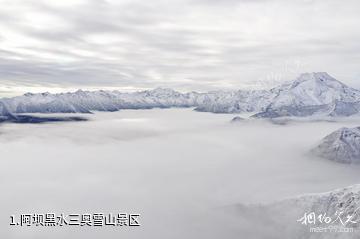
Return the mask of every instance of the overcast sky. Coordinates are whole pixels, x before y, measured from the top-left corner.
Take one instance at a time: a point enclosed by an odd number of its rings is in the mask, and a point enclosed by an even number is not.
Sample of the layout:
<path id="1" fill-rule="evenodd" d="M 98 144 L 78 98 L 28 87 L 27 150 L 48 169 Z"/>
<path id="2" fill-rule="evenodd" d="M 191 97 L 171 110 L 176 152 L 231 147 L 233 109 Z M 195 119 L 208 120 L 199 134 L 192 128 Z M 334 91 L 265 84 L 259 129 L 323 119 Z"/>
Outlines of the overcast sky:
<path id="1" fill-rule="evenodd" d="M 354 87 L 360 87 L 360 0 L 295 0 L 291 1 L 277 0 L 117 0 L 0 0 L 0 96 L 18 94 L 27 91 L 65 91 L 79 88 L 88 89 L 116 89 L 129 90 L 160 87 L 169 87 L 183 91 L 192 90 L 204 91 L 217 89 L 266 88 L 290 79 L 302 72 L 313 71 L 326 71 L 338 79 Z"/>

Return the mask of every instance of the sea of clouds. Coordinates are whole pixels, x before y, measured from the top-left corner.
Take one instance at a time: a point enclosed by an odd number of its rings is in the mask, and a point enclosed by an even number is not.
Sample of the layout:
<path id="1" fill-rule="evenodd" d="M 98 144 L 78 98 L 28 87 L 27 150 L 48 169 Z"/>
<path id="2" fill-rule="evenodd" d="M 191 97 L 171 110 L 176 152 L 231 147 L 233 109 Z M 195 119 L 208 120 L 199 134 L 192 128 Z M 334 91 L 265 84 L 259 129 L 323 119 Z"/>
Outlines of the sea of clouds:
<path id="1" fill-rule="evenodd" d="M 345 165 L 313 157 L 307 153 L 326 135 L 343 126 L 353 127 L 358 126 L 356 121 L 326 122 L 291 122 L 286 125 L 277 125 L 263 120 L 251 120 L 230 124 L 233 115 L 226 115 L 194 112 L 190 109 L 154 109 L 149 110 L 126 110 L 110 113 L 99 112 L 87 116 L 90 121 L 37 124 L 0 124 L 0 189 L 2 193 L 0 208 L 1 213 L 0 228 L 2 238 L 122 238 L 240 238 L 266 238 L 270 236 L 260 222 L 250 221 L 232 207 L 237 204 L 264 203 L 306 193 L 315 193 L 359 183 L 359 166 Z M 140 213 L 141 226 L 132 228 L 55 227 L 51 228 L 10 226 L 10 215 L 47 212 L 64 213 Z M 271 229 L 271 233 L 281 233 L 281 230 Z"/>

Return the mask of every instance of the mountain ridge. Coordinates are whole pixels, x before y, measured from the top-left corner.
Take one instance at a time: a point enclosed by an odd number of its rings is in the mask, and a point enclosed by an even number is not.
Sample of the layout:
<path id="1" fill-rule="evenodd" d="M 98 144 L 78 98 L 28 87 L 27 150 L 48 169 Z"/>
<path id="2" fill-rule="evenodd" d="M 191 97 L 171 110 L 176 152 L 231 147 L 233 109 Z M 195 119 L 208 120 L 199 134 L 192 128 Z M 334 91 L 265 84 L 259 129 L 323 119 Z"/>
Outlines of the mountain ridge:
<path id="1" fill-rule="evenodd" d="M 347 86 L 324 72 L 303 73 L 291 83 L 286 83 L 268 90 L 245 90 L 223 91 L 214 91 L 203 93 L 194 92 L 182 93 L 169 88 L 159 88 L 129 93 L 124 92 L 99 90 L 95 91 L 86 91 L 80 90 L 73 92 L 52 94 L 47 92 L 41 93 L 27 93 L 21 96 L 0 99 L 1 104 L 13 114 L 26 113 L 90 113 L 94 111 L 115 111 L 123 109 L 140 109 L 182 107 L 194 107 L 196 111 L 219 113 L 233 113 L 252 112 L 256 118 L 273 118 L 287 116 L 298 116 L 303 117 L 316 114 L 322 114 L 333 117 L 338 116 L 349 116 L 360 112 L 360 91 Z"/>

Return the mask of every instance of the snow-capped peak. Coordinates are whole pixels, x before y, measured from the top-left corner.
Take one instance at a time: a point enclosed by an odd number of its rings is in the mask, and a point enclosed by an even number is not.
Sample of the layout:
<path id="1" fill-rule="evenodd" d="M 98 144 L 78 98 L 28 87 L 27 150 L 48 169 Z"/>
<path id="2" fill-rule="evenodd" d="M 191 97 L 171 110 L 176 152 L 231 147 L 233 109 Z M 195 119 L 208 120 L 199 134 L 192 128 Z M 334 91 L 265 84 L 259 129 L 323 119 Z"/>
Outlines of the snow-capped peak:
<path id="1" fill-rule="evenodd" d="M 271 117 L 294 116 L 302 117 L 317 114 L 324 114 L 328 116 L 348 116 L 360 112 L 360 91 L 347 86 L 324 72 L 317 72 L 313 73 L 303 73 L 290 84 L 285 84 L 272 90 L 276 95 L 265 111 L 255 115 L 257 117 Z M 332 112 L 334 110 L 337 112 Z"/>
<path id="2" fill-rule="evenodd" d="M 360 163 L 360 127 L 352 128 L 345 128 L 345 127 L 336 131 L 325 137 L 317 147 L 313 149 L 313 153 L 321 157 L 325 158 L 339 162 L 346 163 Z"/>
<path id="3" fill-rule="evenodd" d="M 331 88 L 340 90 L 343 88 L 347 87 L 346 85 L 338 81 L 327 73 L 325 72 L 315 72 L 311 73 L 304 73 L 302 74 L 292 83 L 291 88 L 301 87 L 305 87 L 309 89 L 322 88 L 322 89 Z"/>
<path id="4" fill-rule="evenodd" d="M 289 88 L 286 88 L 281 91 L 272 104 L 273 107 L 287 106 L 292 105 L 302 106 L 307 105 L 323 105 L 332 103 L 336 100 L 340 100 L 348 102 L 352 102 L 360 100 L 360 91 L 353 89 L 338 81 L 325 72 L 317 72 L 315 73 L 306 73 L 302 74 L 291 84 Z"/>
<path id="5" fill-rule="evenodd" d="M 307 73 L 303 73 L 298 76 L 294 81 L 295 82 L 299 82 L 313 80 L 319 80 L 326 81 L 330 80 L 333 81 L 337 81 L 326 72 L 309 72 Z"/>

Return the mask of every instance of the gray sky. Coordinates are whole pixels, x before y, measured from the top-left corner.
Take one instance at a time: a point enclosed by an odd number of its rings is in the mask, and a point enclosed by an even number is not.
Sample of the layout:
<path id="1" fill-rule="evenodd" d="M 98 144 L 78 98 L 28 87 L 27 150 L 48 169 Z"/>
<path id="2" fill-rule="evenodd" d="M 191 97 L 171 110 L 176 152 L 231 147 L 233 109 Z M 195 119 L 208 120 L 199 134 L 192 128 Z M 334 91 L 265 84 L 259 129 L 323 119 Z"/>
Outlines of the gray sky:
<path id="1" fill-rule="evenodd" d="M 268 88 L 290 79 L 302 72 L 313 71 L 326 71 L 331 75 L 353 87 L 360 87 L 360 16 L 357 12 L 360 8 L 360 1 L 354 0 L 295 0 L 291 1 L 279 0 L 156 0 L 150 1 L 130 0 L 0 0 L 0 95 L 4 96 L 29 92 L 49 91 L 54 92 L 80 89 L 115 89 L 130 90 L 159 87 L 169 87 L 183 91 L 193 90 L 204 91 L 218 89 L 257 88 Z"/>

